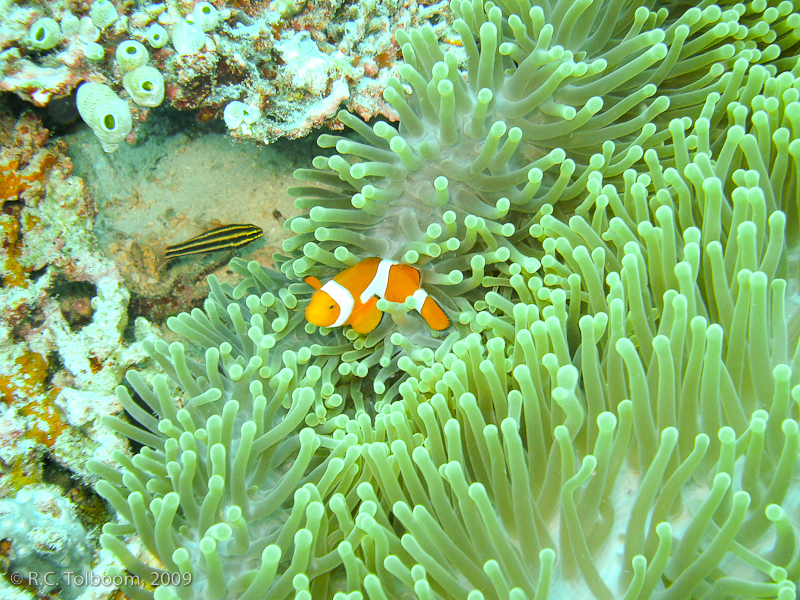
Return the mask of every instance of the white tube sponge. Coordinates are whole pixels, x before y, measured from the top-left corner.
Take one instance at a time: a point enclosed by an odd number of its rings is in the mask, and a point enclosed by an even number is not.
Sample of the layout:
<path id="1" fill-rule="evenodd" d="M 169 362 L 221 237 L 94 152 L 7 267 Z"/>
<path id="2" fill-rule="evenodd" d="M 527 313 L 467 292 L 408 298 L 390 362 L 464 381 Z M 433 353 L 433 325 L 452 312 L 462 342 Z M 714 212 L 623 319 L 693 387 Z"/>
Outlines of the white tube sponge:
<path id="1" fill-rule="evenodd" d="M 123 77 L 123 85 L 125 89 L 136 103 L 142 106 L 153 107 L 160 105 L 164 97 L 164 79 L 162 74 L 155 68 L 151 66 L 143 65 L 127 73 Z"/>
<path id="2" fill-rule="evenodd" d="M 90 9 L 89 14 L 94 25 L 102 31 L 109 25 L 113 23 L 118 18 L 118 14 L 113 4 L 110 0 L 95 0 Z"/>
<path id="3" fill-rule="evenodd" d="M 204 47 L 206 35 L 199 25 L 183 20 L 176 24 L 172 31 L 171 37 L 173 46 L 179 55 L 192 55 L 197 53 Z"/>
<path id="4" fill-rule="evenodd" d="M 240 126 L 244 118 L 244 112 L 246 105 L 239 101 L 233 101 L 227 104 L 223 112 L 223 118 L 227 127 L 230 129 L 234 129 Z"/>
<path id="5" fill-rule="evenodd" d="M 96 42 L 90 42 L 84 45 L 84 55 L 88 60 L 98 61 L 104 59 L 104 50 L 102 46 Z"/>
<path id="6" fill-rule="evenodd" d="M 99 38 L 100 32 L 99 28 L 95 25 L 90 17 L 85 16 L 80 19 L 78 33 L 80 40 L 86 43 L 96 42 Z"/>
<path id="7" fill-rule="evenodd" d="M 67 37 L 74 35 L 78 33 L 80 20 L 76 16 L 69 13 L 65 13 L 60 20 L 60 29 L 63 35 Z"/>
<path id="8" fill-rule="evenodd" d="M 145 64 L 149 58 L 149 54 L 144 45 L 137 41 L 133 40 L 125 40 L 118 45 L 116 51 L 116 58 L 122 70 L 126 72 L 131 71 Z"/>
<path id="9" fill-rule="evenodd" d="M 219 12 L 213 5 L 208 2 L 199 2 L 194 6 L 192 16 L 195 23 L 205 32 L 213 30 L 218 25 L 220 18 Z"/>
<path id="10" fill-rule="evenodd" d="M 28 40 L 30 46 L 40 50 L 48 50 L 56 46 L 62 38 L 61 28 L 56 21 L 49 17 L 44 17 L 37 20 L 31 27 L 29 31 Z"/>
<path id="11" fill-rule="evenodd" d="M 160 48 L 167 44 L 169 37 L 165 28 L 157 23 L 152 23 L 145 32 L 145 38 L 152 48 Z"/>
<path id="12" fill-rule="evenodd" d="M 225 108 L 223 112 L 223 118 L 226 124 L 229 129 L 237 129 L 242 123 L 253 124 L 259 119 L 261 114 L 258 108 L 239 101 L 231 101 Z"/>
<path id="13" fill-rule="evenodd" d="M 132 129 L 132 119 L 127 103 L 123 100 L 107 85 L 95 83 L 84 83 L 78 88 L 77 97 L 77 107 L 82 119 L 93 129 L 105 152 L 114 152 Z"/>

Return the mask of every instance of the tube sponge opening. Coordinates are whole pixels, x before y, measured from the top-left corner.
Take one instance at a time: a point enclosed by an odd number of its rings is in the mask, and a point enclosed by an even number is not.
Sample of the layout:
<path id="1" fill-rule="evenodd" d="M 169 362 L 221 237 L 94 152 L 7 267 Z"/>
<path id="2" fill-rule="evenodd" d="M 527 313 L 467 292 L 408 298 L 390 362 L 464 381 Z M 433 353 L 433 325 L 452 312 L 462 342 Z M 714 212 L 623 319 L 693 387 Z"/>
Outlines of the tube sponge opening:
<path id="1" fill-rule="evenodd" d="M 28 36 L 28 43 L 33 47 L 40 50 L 49 50 L 56 46 L 62 39 L 62 33 L 59 24 L 53 19 L 49 17 L 43 17 L 38 20 L 31 26 Z"/>
<path id="2" fill-rule="evenodd" d="M 163 75 L 154 67 L 147 65 L 143 65 L 127 73 L 123 77 L 123 86 L 137 104 L 148 107 L 154 107 L 160 105 L 163 100 L 165 91 Z"/>
<path id="3" fill-rule="evenodd" d="M 156 48 L 160 48 L 164 46 L 168 43 L 169 39 L 168 33 L 164 27 L 156 23 L 154 23 L 149 26 L 145 32 L 145 38 L 151 47 Z"/>
<path id="4" fill-rule="evenodd" d="M 122 70 L 126 72 L 131 71 L 145 64 L 149 58 L 149 54 L 144 45 L 137 41 L 133 40 L 125 40 L 118 45 L 116 51 L 116 58 Z"/>
<path id="5" fill-rule="evenodd" d="M 77 97 L 77 106 L 82 119 L 93 129 L 105 152 L 114 152 L 131 131 L 132 127 L 132 119 L 128 104 L 118 96 L 109 86 L 92 82 L 83 84 L 78 88 Z"/>

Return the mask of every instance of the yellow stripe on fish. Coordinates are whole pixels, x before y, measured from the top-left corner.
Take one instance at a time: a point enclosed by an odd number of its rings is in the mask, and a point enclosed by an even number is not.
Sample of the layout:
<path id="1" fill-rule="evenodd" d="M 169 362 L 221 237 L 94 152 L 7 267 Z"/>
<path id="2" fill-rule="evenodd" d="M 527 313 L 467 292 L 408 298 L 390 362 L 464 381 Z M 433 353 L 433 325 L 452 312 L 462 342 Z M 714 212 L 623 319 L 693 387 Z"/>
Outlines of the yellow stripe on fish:
<path id="1" fill-rule="evenodd" d="M 337 327 L 350 324 L 356 332 L 364 334 L 373 330 L 381 320 L 383 313 L 377 307 L 377 299 L 398 303 L 405 302 L 407 298 L 414 297 L 417 301 L 417 310 L 432 329 L 439 331 L 449 328 L 450 321 L 440 306 L 420 286 L 420 272 L 414 267 L 375 257 L 366 259 L 344 270 L 323 285 L 316 277 L 305 277 L 306 282 L 317 290 L 305 310 L 305 316 L 308 322 L 319 327 Z"/>
<path id="2" fill-rule="evenodd" d="M 241 247 L 251 243 L 262 236 L 262 228 L 249 224 L 232 224 L 215 228 L 179 244 L 168 246 L 165 253 L 165 258 L 170 259 L 194 254 Z"/>

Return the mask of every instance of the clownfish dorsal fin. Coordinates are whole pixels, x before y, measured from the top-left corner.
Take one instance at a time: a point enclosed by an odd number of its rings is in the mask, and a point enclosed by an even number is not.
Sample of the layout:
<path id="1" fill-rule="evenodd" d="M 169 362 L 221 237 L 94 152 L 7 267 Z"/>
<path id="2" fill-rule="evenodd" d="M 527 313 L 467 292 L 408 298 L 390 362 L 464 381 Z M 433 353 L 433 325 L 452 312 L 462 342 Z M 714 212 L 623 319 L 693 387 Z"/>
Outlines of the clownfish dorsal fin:
<path id="1" fill-rule="evenodd" d="M 322 285 L 318 278 L 317 278 L 313 276 L 309 276 L 305 278 L 304 277 L 304 282 L 311 286 L 312 287 L 316 290 L 320 290 L 322 286 Z"/>
<path id="2" fill-rule="evenodd" d="M 343 270 L 334 277 L 334 280 L 349 290 L 356 290 L 360 291 L 366 287 L 374 277 L 377 268 L 381 261 L 379 258 L 374 257 L 365 259 L 354 265 Z"/>

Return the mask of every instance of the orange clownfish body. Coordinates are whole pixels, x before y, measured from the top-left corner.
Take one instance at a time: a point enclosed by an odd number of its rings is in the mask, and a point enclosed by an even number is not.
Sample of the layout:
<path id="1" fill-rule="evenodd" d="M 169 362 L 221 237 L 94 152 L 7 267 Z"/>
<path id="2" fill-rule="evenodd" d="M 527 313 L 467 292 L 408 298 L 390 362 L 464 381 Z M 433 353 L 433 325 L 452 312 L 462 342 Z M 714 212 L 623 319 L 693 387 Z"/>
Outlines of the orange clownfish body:
<path id="1" fill-rule="evenodd" d="M 308 322 L 319 327 L 337 327 L 350 324 L 356 332 L 364 334 L 373 330 L 381 320 L 383 313 L 377 307 L 377 299 L 385 299 L 391 302 L 402 303 L 409 297 L 417 298 L 417 309 L 431 328 L 438 331 L 446 329 L 451 323 L 441 307 L 420 288 L 420 273 L 416 268 L 376 257 L 366 259 L 344 270 L 323 285 L 314 277 L 306 277 L 304 281 L 317 290 L 305 310 L 305 316 Z"/>

